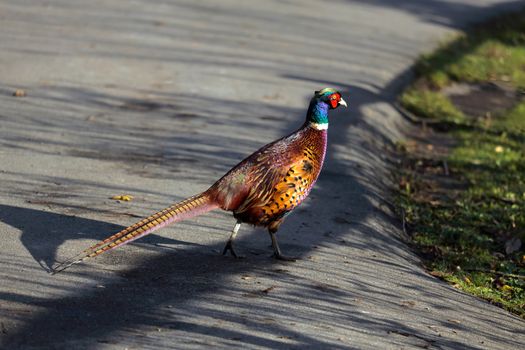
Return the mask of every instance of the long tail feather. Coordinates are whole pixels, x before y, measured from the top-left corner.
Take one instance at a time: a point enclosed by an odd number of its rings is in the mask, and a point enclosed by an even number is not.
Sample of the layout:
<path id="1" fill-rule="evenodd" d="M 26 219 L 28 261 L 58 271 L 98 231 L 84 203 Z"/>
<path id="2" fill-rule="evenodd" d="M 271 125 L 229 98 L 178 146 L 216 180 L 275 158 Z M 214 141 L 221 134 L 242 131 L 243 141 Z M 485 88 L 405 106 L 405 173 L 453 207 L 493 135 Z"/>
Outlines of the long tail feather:
<path id="1" fill-rule="evenodd" d="M 145 236 L 159 229 L 172 223 L 193 217 L 214 209 L 218 207 L 210 198 L 205 191 L 204 193 L 191 197 L 156 213 L 128 227 L 106 239 L 90 247 L 79 254 L 55 266 L 51 271 L 52 275 L 58 273 L 89 258 L 94 257 Z"/>

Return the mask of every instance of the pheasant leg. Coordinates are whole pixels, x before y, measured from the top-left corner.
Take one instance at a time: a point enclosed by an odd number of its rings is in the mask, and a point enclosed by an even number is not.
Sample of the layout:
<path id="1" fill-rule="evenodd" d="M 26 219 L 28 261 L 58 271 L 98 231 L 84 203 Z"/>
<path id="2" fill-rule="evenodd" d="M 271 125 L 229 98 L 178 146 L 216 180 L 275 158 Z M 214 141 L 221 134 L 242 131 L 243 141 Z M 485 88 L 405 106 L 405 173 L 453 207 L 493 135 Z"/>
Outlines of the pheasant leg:
<path id="1" fill-rule="evenodd" d="M 274 257 L 279 260 L 288 261 L 293 261 L 293 262 L 299 259 L 298 257 L 292 257 L 286 256 L 282 254 L 277 241 L 276 234 L 271 232 L 270 231 L 270 235 L 272 242 L 272 246 L 274 250 Z"/>
<path id="2" fill-rule="evenodd" d="M 233 246 L 233 242 L 237 235 L 241 225 L 241 221 L 237 221 L 227 242 L 223 250 L 223 255 L 227 254 L 228 249 L 230 251 L 232 256 L 236 258 L 243 258 L 243 256 L 237 255 L 234 250 Z"/>

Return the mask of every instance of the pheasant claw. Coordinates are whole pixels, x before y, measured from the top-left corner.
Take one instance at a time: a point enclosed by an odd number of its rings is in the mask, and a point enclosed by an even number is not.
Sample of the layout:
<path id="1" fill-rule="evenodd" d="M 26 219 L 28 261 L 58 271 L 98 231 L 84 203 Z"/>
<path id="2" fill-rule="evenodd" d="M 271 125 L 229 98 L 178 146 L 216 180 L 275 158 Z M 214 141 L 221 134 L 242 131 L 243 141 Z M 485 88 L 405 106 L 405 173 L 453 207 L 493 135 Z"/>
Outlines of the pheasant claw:
<path id="1" fill-rule="evenodd" d="M 223 251 L 222 255 L 226 255 L 227 252 L 230 251 L 232 256 L 237 259 L 241 259 L 245 258 L 245 256 L 239 255 L 237 255 L 233 248 L 233 242 L 232 240 L 228 240 L 223 250 Z"/>
<path id="2" fill-rule="evenodd" d="M 297 257 L 292 257 L 280 254 L 278 254 L 274 253 L 273 256 L 275 258 L 278 260 L 284 261 L 295 262 L 301 258 Z"/>

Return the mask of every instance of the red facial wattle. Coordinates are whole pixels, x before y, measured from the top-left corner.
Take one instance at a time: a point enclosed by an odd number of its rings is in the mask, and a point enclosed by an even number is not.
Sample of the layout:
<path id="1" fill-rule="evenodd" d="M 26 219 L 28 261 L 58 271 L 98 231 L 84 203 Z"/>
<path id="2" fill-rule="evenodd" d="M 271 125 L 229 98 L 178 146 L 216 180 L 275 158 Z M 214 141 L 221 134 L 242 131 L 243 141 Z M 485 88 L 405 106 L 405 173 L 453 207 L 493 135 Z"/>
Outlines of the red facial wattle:
<path id="1" fill-rule="evenodd" d="M 339 94 L 335 93 L 330 96 L 330 103 L 331 107 L 335 109 L 338 105 L 341 98 L 341 96 Z"/>

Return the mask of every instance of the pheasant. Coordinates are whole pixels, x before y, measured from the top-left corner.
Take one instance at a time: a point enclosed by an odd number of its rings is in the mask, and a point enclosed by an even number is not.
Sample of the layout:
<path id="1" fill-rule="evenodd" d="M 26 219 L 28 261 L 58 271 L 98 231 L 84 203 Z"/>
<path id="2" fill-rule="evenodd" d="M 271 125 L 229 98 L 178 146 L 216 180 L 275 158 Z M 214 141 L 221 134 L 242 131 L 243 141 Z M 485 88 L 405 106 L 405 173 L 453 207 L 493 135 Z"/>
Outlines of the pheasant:
<path id="1" fill-rule="evenodd" d="M 347 107 L 346 103 L 339 92 L 331 88 L 326 88 L 316 91 L 310 102 L 305 122 L 299 129 L 287 136 L 264 146 L 235 166 L 207 190 L 199 194 L 186 199 L 154 214 L 130 226 L 85 250 L 76 256 L 61 263 L 51 270 L 53 274 L 63 271 L 69 267 L 145 236 L 169 224 L 193 217 L 218 208 L 232 212 L 237 221 L 223 250 L 223 255 L 230 251 L 234 257 L 238 257 L 234 249 L 234 241 L 242 223 L 246 223 L 267 228 L 270 235 L 275 258 L 283 260 L 296 260 L 282 254 L 276 238 L 276 233 L 286 216 L 306 198 L 316 181 L 321 170 L 325 156 L 327 143 L 328 111 L 341 105 Z"/>

